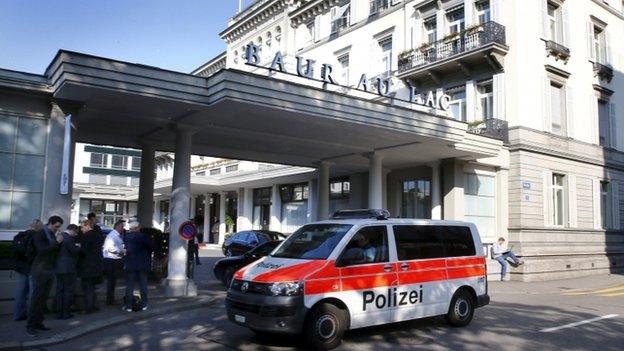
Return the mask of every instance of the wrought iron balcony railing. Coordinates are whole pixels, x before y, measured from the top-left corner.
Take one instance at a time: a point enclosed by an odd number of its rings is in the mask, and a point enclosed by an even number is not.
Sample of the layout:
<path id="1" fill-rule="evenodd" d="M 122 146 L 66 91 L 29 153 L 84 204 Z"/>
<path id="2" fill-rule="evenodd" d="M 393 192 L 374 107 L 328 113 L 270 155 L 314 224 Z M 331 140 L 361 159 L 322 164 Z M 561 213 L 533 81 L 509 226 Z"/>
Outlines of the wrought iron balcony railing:
<path id="1" fill-rule="evenodd" d="M 613 68 L 598 62 L 594 62 L 593 64 L 594 76 L 598 76 L 601 80 L 606 80 L 610 83 L 613 78 L 614 72 L 613 73 Z"/>
<path id="2" fill-rule="evenodd" d="M 566 62 L 567 62 L 570 56 L 570 49 L 565 46 L 551 40 L 547 41 L 546 42 L 546 48 L 548 55 L 555 57 L 555 59 L 561 59 Z"/>
<path id="3" fill-rule="evenodd" d="M 507 121 L 494 118 L 490 118 L 475 124 L 469 125 L 468 132 L 475 134 L 487 136 L 501 140 L 507 142 L 508 140 L 508 123 Z"/>
<path id="4" fill-rule="evenodd" d="M 437 41 L 433 43 L 427 43 L 418 48 L 403 53 L 399 55 L 399 72 L 441 61 L 482 47 L 491 44 L 497 43 L 506 46 L 505 27 L 498 23 L 491 21 L 472 27 L 468 28 L 460 32 L 449 35 L 443 39 Z"/>

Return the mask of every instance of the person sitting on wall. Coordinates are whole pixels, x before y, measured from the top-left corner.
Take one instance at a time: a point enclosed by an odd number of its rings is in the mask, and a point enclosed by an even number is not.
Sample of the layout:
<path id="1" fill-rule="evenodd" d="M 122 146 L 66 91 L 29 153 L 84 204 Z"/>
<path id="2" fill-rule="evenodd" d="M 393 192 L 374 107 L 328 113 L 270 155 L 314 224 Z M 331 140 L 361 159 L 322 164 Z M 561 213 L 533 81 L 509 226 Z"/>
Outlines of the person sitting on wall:
<path id="1" fill-rule="evenodd" d="M 511 250 L 506 248 L 505 242 L 505 238 L 499 237 L 498 242 L 494 243 L 492 248 L 493 256 L 502 266 L 501 271 L 501 281 L 503 281 L 505 277 L 507 270 L 507 266 L 508 264 L 507 259 L 510 258 L 515 265 L 518 266 L 524 264 L 524 261 L 518 259 L 515 255 Z"/>

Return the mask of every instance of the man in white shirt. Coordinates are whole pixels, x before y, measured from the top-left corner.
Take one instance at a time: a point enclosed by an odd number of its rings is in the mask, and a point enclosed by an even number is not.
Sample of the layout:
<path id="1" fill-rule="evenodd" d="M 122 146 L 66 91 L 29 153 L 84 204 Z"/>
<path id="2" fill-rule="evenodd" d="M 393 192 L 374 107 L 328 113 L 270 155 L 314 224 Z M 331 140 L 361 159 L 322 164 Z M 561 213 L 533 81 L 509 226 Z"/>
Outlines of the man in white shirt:
<path id="1" fill-rule="evenodd" d="M 499 237 L 498 241 L 493 244 L 492 250 L 494 258 L 500 263 L 502 267 L 501 272 L 501 281 L 503 281 L 506 274 L 508 262 L 507 264 L 507 258 L 511 258 L 515 265 L 520 265 L 524 264 L 524 261 L 518 259 L 512 251 L 507 249 L 505 244 L 505 238 Z"/>
<path id="2" fill-rule="evenodd" d="M 113 229 L 106 237 L 103 247 L 104 268 L 107 280 L 107 305 L 111 305 L 115 304 L 115 295 L 114 295 L 117 277 L 123 269 L 123 264 L 122 259 L 125 253 L 124 243 L 121 234 L 124 230 L 125 220 L 118 220 L 114 225 Z"/>

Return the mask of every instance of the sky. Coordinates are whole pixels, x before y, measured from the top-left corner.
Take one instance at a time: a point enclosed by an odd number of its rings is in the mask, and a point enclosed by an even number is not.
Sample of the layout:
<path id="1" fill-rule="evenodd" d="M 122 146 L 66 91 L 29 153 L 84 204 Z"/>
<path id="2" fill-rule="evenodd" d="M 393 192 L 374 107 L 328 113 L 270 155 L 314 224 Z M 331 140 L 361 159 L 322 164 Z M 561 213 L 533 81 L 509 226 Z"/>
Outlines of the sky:
<path id="1" fill-rule="evenodd" d="M 0 0 L 0 68 L 42 74 L 60 48 L 125 61 L 137 63 L 188 73 L 225 50 L 225 44 L 217 35 L 226 28 L 228 19 L 235 15 L 238 8 L 238 0 L 8 0 Z M 243 0 L 243 7 L 254 1 Z"/>

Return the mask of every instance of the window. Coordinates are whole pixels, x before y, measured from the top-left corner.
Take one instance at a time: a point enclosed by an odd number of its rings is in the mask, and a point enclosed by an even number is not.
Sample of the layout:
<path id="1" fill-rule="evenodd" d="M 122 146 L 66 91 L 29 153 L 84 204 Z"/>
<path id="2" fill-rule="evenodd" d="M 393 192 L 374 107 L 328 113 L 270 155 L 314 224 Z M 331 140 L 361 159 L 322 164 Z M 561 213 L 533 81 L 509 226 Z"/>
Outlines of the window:
<path id="1" fill-rule="evenodd" d="M 198 176 L 204 176 L 206 175 L 206 171 L 198 171 L 200 172 L 196 172 L 195 175 Z"/>
<path id="2" fill-rule="evenodd" d="M 347 198 L 349 197 L 350 189 L 350 182 L 347 180 L 333 180 L 331 181 L 330 182 L 330 198 L 333 199 Z"/>
<path id="3" fill-rule="evenodd" d="M 471 231 L 468 227 L 452 226 L 440 226 L 435 229 L 443 239 L 445 252 L 445 256 L 448 257 L 475 256 L 476 252 L 474 242 Z"/>
<path id="4" fill-rule="evenodd" d="M 552 2 L 548 2 L 547 7 L 547 14 L 548 28 L 550 39 L 555 42 L 562 44 L 563 43 L 562 14 L 561 6 Z"/>
<path id="5" fill-rule="evenodd" d="M 550 84 L 551 108 L 551 131 L 556 134 L 561 135 L 565 135 L 565 93 L 563 85 L 557 82 L 551 81 Z"/>
<path id="6" fill-rule="evenodd" d="M 392 36 L 379 42 L 382 52 L 381 61 L 382 73 L 388 77 L 391 75 L 392 69 Z"/>
<path id="7" fill-rule="evenodd" d="M 484 120 L 493 118 L 493 95 L 492 82 L 490 81 L 488 82 L 482 83 L 477 86 L 478 100 L 480 113 L 479 114 L 480 119 Z"/>
<path id="8" fill-rule="evenodd" d="M 340 78 L 340 83 L 348 86 L 349 84 L 349 54 L 345 54 L 347 55 L 340 56 L 338 59 L 339 64 L 341 69 L 340 74 L 341 80 Z"/>
<path id="9" fill-rule="evenodd" d="M 90 158 L 90 167 L 106 168 L 108 164 L 108 156 L 107 154 L 95 153 L 91 153 Z"/>
<path id="10" fill-rule="evenodd" d="M 292 233 L 308 222 L 307 212 L 308 208 L 307 201 L 309 197 L 309 191 L 307 183 L 301 184 L 280 185 L 280 195 L 282 203 L 281 208 L 281 231 L 285 233 Z"/>
<path id="11" fill-rule="evenodd" d="M 599 145 L 606 147 L 611 147 L 611 135 L 610 114 L 609 105 L 607 101 L 599 99 L 598 102 L 598 108 L 599 130 Z"/>
<path id="12" fill-rule="evenodd" d="M 403 181 L 401 209 L 401 218 L 422 218 L 427 219 L 431 218 L 431 182 L 428 180 L 424 180 L 411 180 Z"/>
<path id="13" fill-rule="evenodd" d="M 435 226 L 417 226 L 401 225 L 393 227 L 397 250 L 397 255 L 399 260 L 412 260 L 423 259 L 440 258 L 444 257 L 444 249 L 442 239 L 435 231 Z"/>
<path id="14" fill-rule="evenodd" d="M 447 13 L 447 20 L 449 25 L 448 30 L 450 34 L 457 33 L 463 31 L 465 27 L 464 11 L 463 7 L 460 8 Z"/>
<path id="15" fill-rule="evenodd" d="M 389 8 L 390 4 L 390 0 L 371 0 L 370 3 L 370 16 L 376 15 L 380 12 Z"/>
<path id="16" fill-rule="evenodd" d="M 478 24 L 483 24 L 490 21 L 491 19 L 490 9 L 490 5 L 489 0 L 484 0 L 486 1 L 478 1 L 475 5 L 476 14 L 478 19 Z"/>
<path id="17" fill-rule="evenodd" d="M 389 261 L 387 230 L 386 226 L 371 226 L 360 229 L 351 239 L 345 248 L 339 260 L 346 265 L 352 265 L 385 262 Z"/>
<path id="18" fill-rule="evenodd" d="M 351 229 L 352 225 L 336 224 L 312 224 L 304 226 L 288 237 L 284 243 L 278 247 L 271 257 L 284 258 L 325 259 L 328 257 L 347 232 Z"/>
<path id="19" fill-rule="evenodd" d="M 116 169 L 123 169 L 123 170 L 127 169 L 128 162 L 128 158 L 127 156 L 117 155 L 112 155 L 112 161 L 111 168 Z"/>
<path id="20" fill-rule="evenodd" d="M 592 36 L 593 44 L 593 49 L 595 57 L 596 62 L 603 64 L 607 64 L 606 46 L 605 29 L 595 24 L 593 26 L 593 38 Z"/>
<path id="21" fill-rule="evenodd" d="M 282 203 L 288 202 L 303 201 L 308 199 L 309 195 L 308 184 L 296 184 L 294 185 L 284 185 L 280 186 L 280 195 Z"/>
<path id="22" fill-rule="evenodd" d="M 228 173 L 238 171 L 238 164 L 233 165 L 227 166 L 226 165 L 225 172 Z"/>
<path id="23" fill-rule="evenodd" d="M 333 7 L 331 10 L 331 34 L 338 33 L 342 29 L 348 27 L 350 22 L 350 2 L 349 2 L 342 6 Z"/>
<path id="24" fill-rule="evenodd" d="M 612 215 L 610 185 L 608 181 L 600 181 L 600 208 L 601 220 L 602 228 L 604 229 L 612 227 L 611 219 Z"/>
<path id="25" fill-rule="evenodd" d="M 209 172 L 210 175 L 219 175 L 221 172 L 221 168 L 213 168 L 215 169 L 211 169 Z"/>
<path id="26" fill-rule="evenodd" d="M 446 93 L 452 98 L 449 104 L 451 112 L 454 118 L 462 121 L 466 121 L 466 95 L 465 88 L 461 87 L 460 88 L 450 89 Z"/>
<path id="27" fill-rule="evenodd" d="M 437 24 L 435 15 L 434 16 L 427 19 L 425 19 L 423 23 L 424 27 L 424 31 L 425 35 L 426 43 L 433 43 L 437 40 L 436 29 Z"/>
<path id="28" fill-rule="evenodd" d="M 137 156 L 133 157 L 132 158 L 132 170 L 137 171 L 141 170 L 140 169 L 141 161 L 141 157 L 135 157 Z"/>
<path id="29" fill-rule="evenodd" d="M 465 220 L 475 223 L 482 238 L 486 238 L 491 241 L 497 240 L 496 211 L 496 194 L 495 190 L 496 186 L 495 177 L 488 175 L 472 173 L 464 173 L 464 196 Z"/>
<path id="30" fill-rule="evenodd" d="M 553 174 L 552 177 L 553 215 L 553 225 L 558 226 L 564 226 L 566 218 L 566 201 L 565 196 L 566 192 L 565 189 L 566 187 L 565 176 L 561 174 Z"/>

